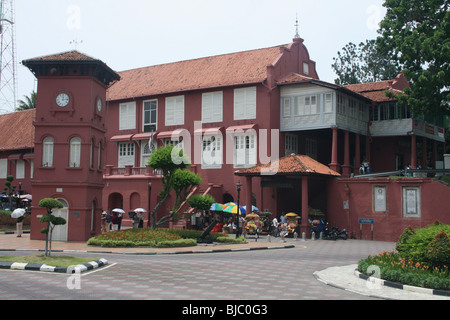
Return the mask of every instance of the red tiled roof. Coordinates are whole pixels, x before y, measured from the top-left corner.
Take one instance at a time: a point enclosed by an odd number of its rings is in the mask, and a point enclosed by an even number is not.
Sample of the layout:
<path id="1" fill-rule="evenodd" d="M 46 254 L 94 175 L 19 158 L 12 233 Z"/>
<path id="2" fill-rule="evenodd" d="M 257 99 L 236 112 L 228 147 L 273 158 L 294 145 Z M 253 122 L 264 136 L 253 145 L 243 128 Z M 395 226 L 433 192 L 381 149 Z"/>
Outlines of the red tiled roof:
<path id="1" fill-rule="evenodd" d="M 65 52 L 51 55 L 34 58 L 27 60 L 28 61 L 34 61 L 32 62 L 41 61 L 47 61 L 45 62 L 52 61 L 95 61 L 95 59 L 77 51 L 68 51 L 70 52 Z"/>
<path id="2" fill-rule="evenodd" d="M 334 171 L 327 166 L 322 164 L 306 155 L 292 154 L 282 158 L 274 162 L 273 168 L 277 168 L 275 174 L 280 175 L 319 175 L 336 176 L 340 176 L 340 174 Z M 236 175 L 240 175 L 244 176 L 249 175 L 259 175 L 263 172 L 271 167 L 271 164 L 266 164 L 264 165 L 259 165 L 251 168 L 239 170 L 235 172 Z"/>
<path id="3" fill-rule="evenodd" d="M 200 89 L 234 85 L 261 83 L 266 80 L 267 74 L 267 66 L 275 62 L 279 55 L 281 46 L 267 48 L 221 55 L 172 63 L 159 65 L 119 72 L 121 80 L 113 85 L 108 91 L 108 100 L 111 101 L 137 97 L 141 97 Z"/>
<path id="4" fill-rule="evenodd" d="M 396 100 L 386 96 L 385 91 L 391 91 L 395 93 L 399 93 L 407 87 L 409 86 L 408 80 L 401 73 L 393 80 L 388 80 L 368 83 L 347 85 L 346 88 L 350 90 L 358 93 L 376 102 L 380 102 Z"/>
<path id="5" fill-rule="evenodd" d="M 0 137 L 0 151 L 9 150 L 13 150 L 30 149 L 34 148 L 34 141 L 35 129 L 33 123 L 35 119 L 35 109 L 7 114 L 0 116 Z"/>

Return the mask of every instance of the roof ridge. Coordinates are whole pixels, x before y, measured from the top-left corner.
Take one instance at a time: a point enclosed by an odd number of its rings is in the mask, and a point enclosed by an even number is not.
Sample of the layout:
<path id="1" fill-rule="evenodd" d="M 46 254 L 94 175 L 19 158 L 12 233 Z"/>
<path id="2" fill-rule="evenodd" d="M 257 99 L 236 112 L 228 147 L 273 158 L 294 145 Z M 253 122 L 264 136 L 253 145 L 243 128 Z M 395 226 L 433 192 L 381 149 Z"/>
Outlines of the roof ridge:
<path id="1" fill-rule="evenodd" d="M 195 61 L 218 57 L 235 55 L 245 53 L 256 52 L 256 51 L 272 49 L 284 47 L 288 46 L 288 44 L 282 44 L 284 45 L 279 45 L 268 47 L 261 48 L 257 49 L 244 50 L 240 51 L 213 55 L 196 58 L 169 62 L 152 65 L 130 69 L 119 71 L 117 72 L 120 73 L 131 71 L 143 70 L 148 69 L 154 67 L 158 67 L 166 65 L 171 65 L 175 64 L 180 63 Z"/>

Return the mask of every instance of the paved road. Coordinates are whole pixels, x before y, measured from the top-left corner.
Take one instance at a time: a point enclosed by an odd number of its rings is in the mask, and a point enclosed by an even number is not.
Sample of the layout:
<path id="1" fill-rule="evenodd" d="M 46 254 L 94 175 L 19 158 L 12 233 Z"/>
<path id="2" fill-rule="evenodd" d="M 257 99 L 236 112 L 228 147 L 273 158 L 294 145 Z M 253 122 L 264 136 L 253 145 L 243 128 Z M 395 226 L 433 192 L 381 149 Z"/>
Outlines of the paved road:
<path id="1" fill-rule="evenodd" d="M 108 259 L 109 266 L 83 275 L 78 278 L 67 275 L 4 270 L 0 270 L 0 300 L 14 299 L 97 300 L 133 300 L 154 299 L 175 300 L 344 300 L 370 300 L 375 298 L 361 295 L 329 286 L 317 280 L 312 273 L 334 266 L 350 265 L 369 255 L 392 250 L 394 243 L 370 241 L 349 240 L 345 241 L 297 241 L 295 249 L 278 249 L 274 250 L 174 255 L 113 255 L 74 254 Z M 16 252 L 7 255 L 26 253 Z"/>

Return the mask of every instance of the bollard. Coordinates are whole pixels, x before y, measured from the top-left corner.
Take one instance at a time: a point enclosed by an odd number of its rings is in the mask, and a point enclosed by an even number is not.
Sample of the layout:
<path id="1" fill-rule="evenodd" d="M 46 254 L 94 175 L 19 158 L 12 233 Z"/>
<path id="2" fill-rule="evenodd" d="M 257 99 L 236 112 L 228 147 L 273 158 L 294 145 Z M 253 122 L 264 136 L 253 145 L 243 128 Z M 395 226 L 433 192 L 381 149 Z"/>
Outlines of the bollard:
<path id="1" fill-rule="evenodd" d="M 320 232 L 320 236 L 319 239 L 322 240 L 323 240 L 323 232 Z"/>
<path id="2" fill-rule="evenodd" d="M 302 240 L 305 241 L 306 241 L 306 234 L 304 231 L 302 234 Z"/>
<path id="3" fill-rule="evenodd" d="M 315 232 L 312 232 L 311 239 L 311 240 L 315 240 Z"/>
<path id="4" fill-rule="evenodd" d="M 268 242 L 271 242 L 271 237 L 269 233 L 268 237 L 267 241 L 268 239 Z"/>
<path id="5" fill-rule="evenodd" d="M 294 232 L 294 240 L 297 241 L 298 236 L 297 232 Z"/>

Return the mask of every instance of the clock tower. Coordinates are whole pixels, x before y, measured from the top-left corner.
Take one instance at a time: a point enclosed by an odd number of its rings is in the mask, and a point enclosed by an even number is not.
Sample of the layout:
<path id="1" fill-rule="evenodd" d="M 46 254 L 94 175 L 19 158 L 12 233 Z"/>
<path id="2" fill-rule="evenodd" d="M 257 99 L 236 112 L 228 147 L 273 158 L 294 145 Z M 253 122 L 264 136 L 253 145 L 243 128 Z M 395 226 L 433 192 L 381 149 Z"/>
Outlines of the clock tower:
<path id="1" fill-rule="evenodd" d="M 92 236 L 100 232 L 100 220 L 103 186 L 103 162 L 106 144 L 105 138 L 106 128 L 106 90 L 113 83 L 120 80 L 119 76 L 103 62 L 75 51 L 26 60 L 22 63 L 31 70 L 38 80 L 36 116 L 35 123 L 34 176 L 32 181 L 33 199 L 31 233 L 31 239 L 45 239 L 40 230 L 44 227 L 39 218 L 47 212 L 38 206 L 39 201 L 46 197 L 56 198 L 63 203 L 64 208 L 53 213 L 65 218 L 68 223 L 64 226 L 57 226 L 53 233 L 53 241 L 86 241 Z"/>

